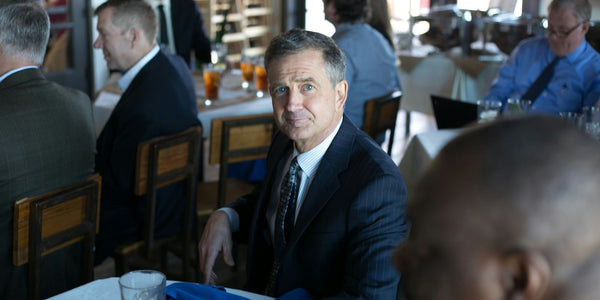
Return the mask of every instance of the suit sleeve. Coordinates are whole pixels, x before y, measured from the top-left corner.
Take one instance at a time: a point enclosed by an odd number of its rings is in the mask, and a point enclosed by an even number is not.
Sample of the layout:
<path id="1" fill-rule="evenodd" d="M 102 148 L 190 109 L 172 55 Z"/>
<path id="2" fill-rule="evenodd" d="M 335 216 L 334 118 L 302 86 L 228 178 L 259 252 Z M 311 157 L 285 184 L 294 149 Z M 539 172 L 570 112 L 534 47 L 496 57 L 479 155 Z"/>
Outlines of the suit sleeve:
<path id="1" fill-rule="evenodd" d="M 358 194 L 350 208 L 348 217 L 350 233 L 349 250 L 346 260 L 346 272 L 344 276 L 344 289 L 340 294 L 330 299 L 395 299 L 399 282 L 399 275 L 392 264 L 391 257 L 392 250 L 408 236 L 408 225 L 405 214 L 406 191 L 402 180 L 393 176 L 385 175 L 376 179 L 369 184 Z"/>
<path id="2" fill-rule="evenodd" d="M 210 60 L 211 43 L 203 27 L 203 21 L 202 16 L 197 5 L 194 2 L 194 10 L 193 37 L 193 47 L 195 54 L 197 60 L 208 63 Z"/>

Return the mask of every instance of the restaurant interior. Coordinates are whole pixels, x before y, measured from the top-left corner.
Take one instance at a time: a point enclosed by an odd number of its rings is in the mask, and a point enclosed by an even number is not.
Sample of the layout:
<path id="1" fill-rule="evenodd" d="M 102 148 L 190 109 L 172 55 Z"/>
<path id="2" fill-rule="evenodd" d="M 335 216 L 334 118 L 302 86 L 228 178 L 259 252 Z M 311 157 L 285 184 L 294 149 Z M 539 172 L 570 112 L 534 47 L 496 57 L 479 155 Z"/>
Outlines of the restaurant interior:
<path id="1" fill-rule="evenodd" d="M 415 179 L 446 141 L 455 136 L 455 132 L 439 132 L 430 99 L 431 94 L 474 103 L 487 93 L 502 64 L 522 39 L 544 34 L 547 27 L 546 8 L 550 0 L 386 0 L 402 89 L 402 97 L 393 114 L 393 123 L 381 147 L 388 152 L 403 174 L 409 193 Z M 243 83 L 241 66 L 246 56 L 258 57 L 262 55 L 272 37 L 291 28 L 299 27 L 331 36 L 336 30 L 324 17 L 322 0 L 195 0 L 203 18 L 204 28 L 212 44 L 211 58 L 215 64 L 222 63 L 225 70 L 221 75 L 218 100 L 208 100 L 201 63 L 192 61 L 191 66 L 198 102 L 198 117 L 202 123 L 203 173 L 204 182 L 213 184 L 198 187 L 198 195 L 213 199 L 202 214 L 198 208 L 198 217 L 205 217 L 215 208 L 251 190 L 253 185 L 238 179 L 228 179 L 226 166 L 244 159 L 224 160 L 225 152 L 222 134 L 226 125 L 222 119 L 258 114 L 269 115 L 272 111 L 270 97 L 264 88 L 258 88 L 258 68 L 254 83 Z M 97 135 L 101 131 L 121 95 L 116 83 L 121 73 L 108 70 L 101 51 L 91 46 L 98 35 L 94 11 L 104 0 L 44 0 L 44 5 L 51 19 L 51 36 L 42 70 L 48 79 L 85 92 L 92 100 Z M 237 259 L 240 263 L 233 268 L 223 264 L 221 259 L 217 259 L 217 269 L 223 286 L 242 289 L 245 280 L 244 263 L 245 257 L 244 245 L 237 245 Z M 272 130 L 274 125 L 262 124 L 249 129 L 231 133 L 230 143 L 240 143 L 239 147 L 261 147 L 260 142 L 270 143 L 269 136 L 248 136 L 258 126 L 266 126 Z M 168 254 L 165 272 L 170 280 L 194 280 L 197 274 L 193 268 L 182 273 L 184 262 L 174 255 Z M 600 52 L 600 1 L 589 1 L 592 5 L 592 25 L 585 39 Z M 94 269 L 94 280 L 119 276 L 118 261 L 108 260 Z M 245 160 L 261 158 L 266 155 L 262 153 L 248 156 Z M 155 268 L 165 267 L 155 262 Z"/>

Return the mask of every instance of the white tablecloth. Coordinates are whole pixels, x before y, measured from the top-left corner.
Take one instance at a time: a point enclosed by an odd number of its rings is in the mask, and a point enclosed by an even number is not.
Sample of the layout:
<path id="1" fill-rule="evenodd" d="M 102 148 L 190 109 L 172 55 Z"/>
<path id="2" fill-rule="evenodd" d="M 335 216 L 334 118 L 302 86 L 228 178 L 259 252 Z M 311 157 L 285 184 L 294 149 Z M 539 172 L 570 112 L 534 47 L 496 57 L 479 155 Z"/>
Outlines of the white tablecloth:
<path id="1" fill-rule="evenodd" d="M 73 289 L 50 298 L 47 299 L 51 300 L 116 300 L 121 299 L 118 277 L 112 277 L 105 279 L 99 279 Z M 275 298 L 262 295 L 260 295 L 236 289 L 226 288 L 226 292 L 248 298 L 254 300 L 271 300 Z M 167 286 L 173 283 L 177 281 L 167 281 Z"/>
<path id="2" fill-rule="evenodd" d="M 411 138 L 404 154 L 399 164 L 399 168 L 404 179 L 409 197 L 414 189 L 416 182 L 423 173 L 429 164 L 437 154 L 448 142 L 462 131 L 461 129 L 446 129 L 442 130 L 430 131 L 417 134 Z"/>
<path id="3" fill-rule="evenodd" d="M 430 115 L 434 115 L 431 106 L 430 95 L 434 94 L 468 102 L 475 102 L 487 94 L 493 80 L 497 77 L 498 71 L 502 63 L 502 57 L 494 56 L 467 57 L 454 54 L 436 54 L 427 56 L 415 55 L 408 53 L 401 53 L 399 71 L 403 94 L 401 108 L 407 111 L 416 111 Z"/>
<path id="4" fill-rule="evenodd" d="M 272 112 L 271 96 L 267 93 L 261 98 L 255 96 L 241 89 L 241 74 L 239 70 L 234 70 L 224 75 L 221 82 L 222 86 L 219 91 L 219 97 L 220 105 L 230 102 L 237 102 L 234 104 L 200 110 L 198 117 L 203 127 L 203 135 L 206 139 L 210 133 L 212 119 L 221 117 L 246 115 Z M 96 132 L 98 136 L 108 120 L 114 108 L 118 103 L 120 96 L 113 91 L 102 91 L 96 98 L 93 105 L 93 111 Z M 196 88 L 197 100 L 200 106 L 204 106 L 204 86 L 196 77 Z M 235 100 L 242 98 L 249 98 L 249 100 L 239 103 Z M 117 78 L 114 78 L 110 81 L 114 82 Z"/>

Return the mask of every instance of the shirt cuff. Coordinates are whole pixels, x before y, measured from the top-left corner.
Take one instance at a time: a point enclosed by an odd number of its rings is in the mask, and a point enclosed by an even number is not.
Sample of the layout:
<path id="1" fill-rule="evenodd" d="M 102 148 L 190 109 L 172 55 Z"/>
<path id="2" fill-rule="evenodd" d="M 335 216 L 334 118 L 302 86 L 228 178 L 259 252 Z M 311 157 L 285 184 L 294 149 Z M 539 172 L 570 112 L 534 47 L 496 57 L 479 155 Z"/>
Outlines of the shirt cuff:
<path id="1" fill-rule="evenodd" d="M 228 207 L 224 207 L 219 209 L 216 211 L 221 211 L 226 213 L 228 217 L 230 225 L 231 232 L 235 232 L 239 231 L 239 216 L 237 212 L 233 209 Z"/>

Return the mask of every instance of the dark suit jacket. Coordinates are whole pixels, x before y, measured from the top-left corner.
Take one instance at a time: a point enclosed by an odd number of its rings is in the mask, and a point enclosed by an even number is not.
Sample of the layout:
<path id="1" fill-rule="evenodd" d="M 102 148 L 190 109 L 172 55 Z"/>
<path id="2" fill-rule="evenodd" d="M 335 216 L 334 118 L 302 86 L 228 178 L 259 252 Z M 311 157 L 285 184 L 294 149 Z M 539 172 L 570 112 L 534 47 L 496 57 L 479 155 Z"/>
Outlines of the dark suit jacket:
<path id="1" fill-rule="evenodd" d="M 211 43 L 204 30 L 202 17 L 196 3 L 192 0 L 171 0 L 171 19 L 177 54 L 181 56 L 189 66 L 190 62 L 191 50 L 194 49 L 196 60 L 203 62 L 210 62 Z"/>
<path id="2" fill-rule="evenodd" d="M 135 197 L 133 190 L 137 149 L 137 144 L 155 137 L 174 134 L 199 124 L 196 113 L 189 108 L 197 99 L 191 97 L 180 75 L 164 54 L 159 51 L 140 71 L 122 95 L 99 137 L 97 145 L 96 169 L 103 177 L 100 219 L 100 230 L 97 236 L 96 255 L 96 262 L 100 263 L 103 259 L 112 254 L 115 247 L 121 243 L 141 238 L 145 213 L 145 197 Z M 155 225 L 155 237 L 160 238 L 179 232 L 181 224 L 180 216 L 183 210 L 184 184 L 176 184 L 158 190 Z"/>
<path id="3" fill-rule="evenodd" d="M 283 254 L 275 296 L 280 296 L 286 292 L 299 287 L 306 289 L 317 298 L 337 296 L 344 298 L 395 299 L 399 277 L 391 263 L 391 251 L 407 234 L 408 228 L 405 216 L 406 188 L 397 167 L 386 153 L 345 117 L 341 127 L 323 158 L 313 179 L 300 210 L 288 245 Z M 265 215 L 273 185 L 278 182 L 275 175 L 293 151 L 293 142 L 282 133 L 278 133 L 274 139 L 267 160 L 267 174 L 259 195 L 251 195 L 240 199 L 231 205 L 240 215 L 240 236 L 248 236 L 247 289 L 260 293 L 264 293 L 272 265 L 273 247 Z"/>
<path id="4" fill-rule="evenodd" d="M 38 195 L 83 181 L 92 175 L 94 169 L 95 137 L 91 103 L 88 97 L 82 92 L 67 88 L 46 80 L 39 69 L 26 69 L 10 75 L 0 83 L 0 245 L 0 299 L 27 299 L 26 271 L 27 265 L 16 267 L 12 265 L 13 202 L 25 197 Z M 80 255 L 76 246 L 45 256 L 42 260 L 41 296 L 45 298 L 72 288 L 80 284 Z"/>

